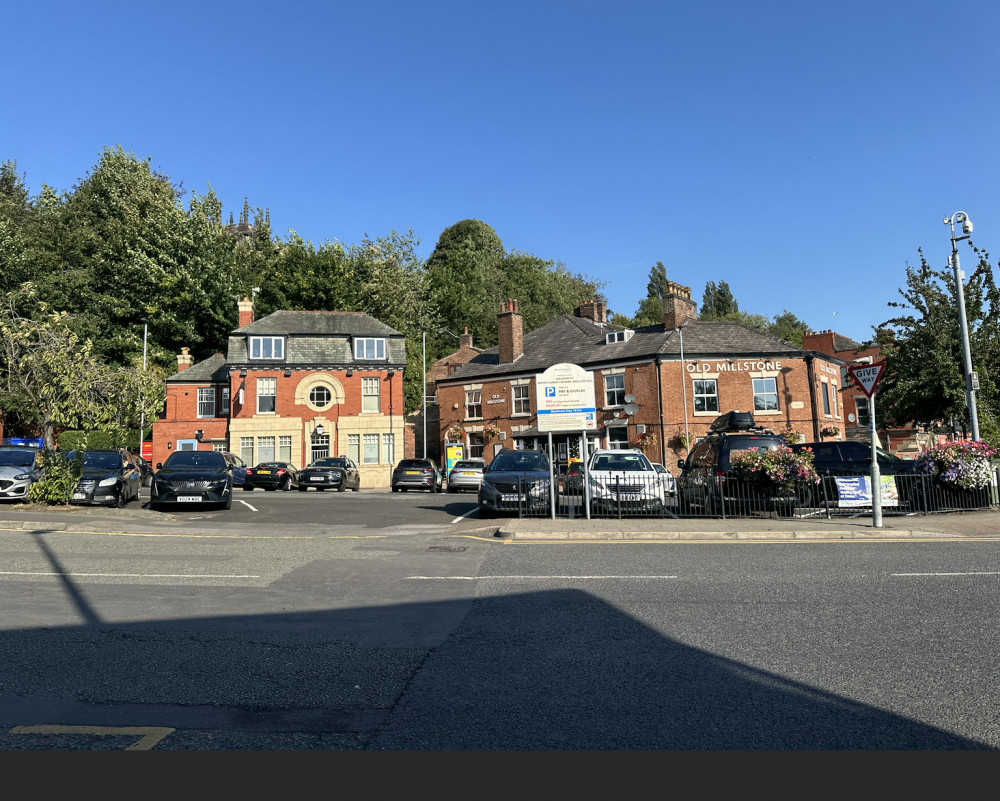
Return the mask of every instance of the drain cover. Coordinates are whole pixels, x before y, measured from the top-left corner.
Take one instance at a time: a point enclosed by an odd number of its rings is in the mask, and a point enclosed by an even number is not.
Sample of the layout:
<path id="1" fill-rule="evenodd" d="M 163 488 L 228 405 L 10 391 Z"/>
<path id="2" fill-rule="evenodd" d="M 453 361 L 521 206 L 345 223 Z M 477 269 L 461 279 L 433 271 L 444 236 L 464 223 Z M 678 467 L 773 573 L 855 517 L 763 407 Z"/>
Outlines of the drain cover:
<path id="1" fill-rule="evenodd" d="M 427 552 L 463 552 L 467 550 L 466 546 L 431 546 L 427 548 Z"/>

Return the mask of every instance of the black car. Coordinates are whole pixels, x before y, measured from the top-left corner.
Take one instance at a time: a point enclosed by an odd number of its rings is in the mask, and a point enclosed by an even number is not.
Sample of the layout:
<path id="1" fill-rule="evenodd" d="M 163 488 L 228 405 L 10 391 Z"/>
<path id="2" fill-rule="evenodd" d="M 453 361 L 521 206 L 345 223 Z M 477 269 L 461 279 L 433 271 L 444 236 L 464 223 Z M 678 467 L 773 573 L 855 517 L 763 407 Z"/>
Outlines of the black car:
<path id="1" fill-rule="evenodd" d="M 359 491 L 361 482 L 359 468 L 349 457 L 341 455 L 336 457 L 325 457 L 314 460 L 310 465 L 300 471 L 298 477 L 298 491 L 304 492 L 311 487 L 319 491 L 327 489 L 335 489 L 342 492 L 349 488 L 353 491 Z"/>
<path id="2" fill-rule="evenodd" d="M 151 484 L 150 509 L 161 509 L 168 505 L 215 505 L 227 509 L 231 508 L 233 489 L 233 472 L 229 463 L 220 452 L 183 450 L 172 452 L 164 463 L 158 465 Z"/>
<path id="3" fill-rule="evenodd" d="M 732 477 L 731 458 L 737 453 L 756 449 L 773 450 L 786 446 L 785 438 L 771 430 L 758 426 L 751 412 L 732 411 L 715 418 L 707 435 L 696 443 L 685 460 L 678 460 L 680 472 L 675 481 L 682 513 L 698 512 L 716 515 L 724 511 L 743 512 L 761 504 L 751 488 Z"/>
<path id="4" fill-rule="evenodd" d="M 126 451 L 116 449 L 100 450 L 85 450 L 80 458 L 81 470 L 80 477 L 70 499 L 70 504 L 97 505 L 106 505 L 121 508 L 132 500 L 138 500 L 141 483 L 141 468 Z M 65 457 L 71 460 L 76 460 L 76 451 L 69 451 Z"/>
<path id="5" fill-rule="evenodd" d="M 544 453 L 531 450 L 504 450 L 496 455 L 485 470 L 478 494 L 478 509 L 480 518 L 489 518 L 498 513 L 529 514 L 550 513 L 551 490 L 550 461 Z"/>
<path id="6" fill-rule="evenodd" d="M 299 470 L 289 462 L 273 462 L 263 462 L 246 470 L 243 491 L 251 491 L 258 487 L 268 491 L 280 490 L 287 491 L 299 487 Z"/>
<path id="7" fill-rule="evenodd" d="M 433 493 L 442 492 L 443 474 L 436 464 L 432 459 L 413 458 L 411 459 L 402 459 L 394 468 L 391 479 L 391 488 L 393 492 L 406 491 L 410 489 L 420 489 L 427 490 Z"/>
<path id="8" fill-rule="evenodd" d="M 125 451 L 128 455 L 136 464 L 140 471 L 140 482 L 142 487 L 149 487 L 151 482 L 152 476 L 155 471 L 151 463 L 141 456 L 131 451 Z"/>

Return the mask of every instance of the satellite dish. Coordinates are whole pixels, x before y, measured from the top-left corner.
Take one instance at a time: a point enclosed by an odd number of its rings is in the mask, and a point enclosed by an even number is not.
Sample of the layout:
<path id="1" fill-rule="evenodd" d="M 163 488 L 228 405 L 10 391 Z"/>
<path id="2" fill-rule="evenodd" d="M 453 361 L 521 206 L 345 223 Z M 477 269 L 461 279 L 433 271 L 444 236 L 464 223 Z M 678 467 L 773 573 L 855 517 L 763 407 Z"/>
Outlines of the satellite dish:
<path id="1" fill-rule="evenodd" d="M 624 400 L 626 404 L 633 404 L 636 400 L 635 396 L 631 394 L 628 394 L 624 396 Z"/>
<path id="2" fill-rule="evenodd" d="M 620 412 L 616 411 L 613 413 L 613 417 L 617 419 L 620 415 Z"/>
<path id="3" fill-rule="evenodd" d="M 629 416 L 633 415 L 637 412 L 639 407 L 634 403 L 629 403 L 625 405 L 624 410 L 625 414 Z"/>

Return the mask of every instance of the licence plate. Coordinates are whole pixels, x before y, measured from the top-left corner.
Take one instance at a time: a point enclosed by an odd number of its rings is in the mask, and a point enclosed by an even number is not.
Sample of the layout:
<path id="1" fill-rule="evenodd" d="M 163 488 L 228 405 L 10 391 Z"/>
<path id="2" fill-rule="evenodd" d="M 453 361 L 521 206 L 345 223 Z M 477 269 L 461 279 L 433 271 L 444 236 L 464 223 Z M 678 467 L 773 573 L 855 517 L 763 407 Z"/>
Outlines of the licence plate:
<path id="1" fill-rule="evenodd" d="M 474 476 L 477 475 L 473 472 L 463 472 L 459 475 L 466 476 Z"/>
<path id="2" fill-rule="evenodd" d="M 316 481 L 324 481 L 326 477 L 318 476 L 314 476 L 309 480 Z"/>
<path id="3" fill-rule="evenodd" d="M 74 493 L 73 495 L 73 499 L 76 500 L 85 500 L 87 496 L 86 495 L 85 493 Z"/>
<path id="4" fill-rule="evenodd" d="M 506 502 L 517 502 L 521 499 L 517 494 L 502 494 L 501 499 Z"/>
<path id="5" fill-rule="evenodd" d="M 617 496 L 617 500 L 626 501 L 636 501 L 640 500 L 640 496 L 636 494 L 621 494 Z"/>
<path id="6" fill-rule="evenodd" d="M 201 502 L 202 500 L 201 496 L 186 495 L 182 495 L 177 497 L 177 502 Z"/>
<path id="7" fill-rule="evenodd" d="M 271 471 L 267 470 L 261 470 L 256 472 L 259 475 L 270 475 Z"/>
<path id="8" fill-rule="evenodd" d="M 420 471 L 411 470 L 407 470 L 405 475 L 420 475 Z"/>

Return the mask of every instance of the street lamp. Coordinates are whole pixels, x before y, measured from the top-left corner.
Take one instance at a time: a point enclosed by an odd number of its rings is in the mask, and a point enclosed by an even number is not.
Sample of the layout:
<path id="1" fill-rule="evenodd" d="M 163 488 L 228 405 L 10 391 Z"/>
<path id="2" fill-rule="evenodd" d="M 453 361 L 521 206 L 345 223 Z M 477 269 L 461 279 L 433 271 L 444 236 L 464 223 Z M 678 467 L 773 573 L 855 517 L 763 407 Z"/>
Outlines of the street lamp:
<path id="1" fill-rule="evenodd" d="M 969 238 L 973 230 L 973 225 L 966 212 L 958 211 L 950 217 L 944 217 L 944 223 L 951 226 L 951 234 L 952 254 L 949 260 L 954 272 L 962 339 L 967 404 L 971 421 L 972 439 L 977 442 L 980 438 L 975 393 L 978 388 L 978 377 L 973 371 L 964 296 L 963 274 L 960 268 L 957 242 Z M 955 236 L 955 223 L 962 224 L 962 236 Z"/>

